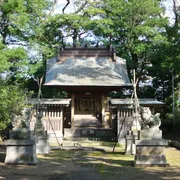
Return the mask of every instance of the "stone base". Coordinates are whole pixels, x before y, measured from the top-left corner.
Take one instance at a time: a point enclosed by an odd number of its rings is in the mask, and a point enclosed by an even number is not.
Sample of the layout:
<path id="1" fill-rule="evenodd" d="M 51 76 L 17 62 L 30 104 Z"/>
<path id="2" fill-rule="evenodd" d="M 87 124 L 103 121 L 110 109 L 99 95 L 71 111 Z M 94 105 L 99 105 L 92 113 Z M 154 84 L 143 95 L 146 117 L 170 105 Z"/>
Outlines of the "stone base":
<path id="1" fill-rule="evenodd" d="M 168 142 L 166 140 L 162 139 L 145 139 L 141 140 L 137 140 L 136 143 L 136 153 L 134 163 L 135 166 L 169 166 L 169 164 L 167 162 L 164 152 L 165 146 L 169 145 L 168 144 Z"/>
<path id="2" fill-rule="evenodd" d="M 162 139 L 162 131 L 155 127 L 153 128 L 151 128 L 143 130 L 140 131 L 140 139 Z"/>
<path id="3" fill-rule="evenodd" d="M 165 167 L 170 165 L 167 162 L 165 155 L 135 155 L 135 157 L 134 166 L 138 167 L 149 166 L 160 166 Z"/>
<path id="4" fill-rule="evenodd" d="M 38 160 L 37 159 L 35 151 L 35 141 L 33 140 L 13 140 L 9 139 L 11 140 L 7 140 L 3 143 L 6 145 L 6 154 L 5 163 L 8 164 L 36 164 Z"/>
<path id="5" fill-rule="evenodd" d="M 50 149 L 48 136 L 38 136 L 40 137 L 36 137 L 36 154 L 49 154 L 50 153 Z"/>

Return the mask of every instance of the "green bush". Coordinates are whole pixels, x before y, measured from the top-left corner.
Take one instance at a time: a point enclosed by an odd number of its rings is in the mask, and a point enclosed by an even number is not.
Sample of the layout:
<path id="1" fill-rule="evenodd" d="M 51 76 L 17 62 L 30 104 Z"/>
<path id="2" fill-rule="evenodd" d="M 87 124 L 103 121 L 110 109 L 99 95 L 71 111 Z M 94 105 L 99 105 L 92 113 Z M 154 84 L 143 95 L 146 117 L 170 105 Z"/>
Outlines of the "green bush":
<path id="1" fill-rule="evenodd" d="M 169 146 L 174 147 L 178 149 L 180 149 L 180 142 L 176 141 L 169 140 L 168 142 Z"/>
<path id="2" fill-rule="evenodd" d="M 19 114 L 20 114 L 21 110 L 25 107 L 26 99 L 26 95 L 24 91 L 18 86 L 8 85 L 0 85 L 0 126 L 1 136 L 5 136 L 3 135 L 8 133 L 4 133 L 10 128 L 11 128 L 11 117 L 12 113 Z"/>

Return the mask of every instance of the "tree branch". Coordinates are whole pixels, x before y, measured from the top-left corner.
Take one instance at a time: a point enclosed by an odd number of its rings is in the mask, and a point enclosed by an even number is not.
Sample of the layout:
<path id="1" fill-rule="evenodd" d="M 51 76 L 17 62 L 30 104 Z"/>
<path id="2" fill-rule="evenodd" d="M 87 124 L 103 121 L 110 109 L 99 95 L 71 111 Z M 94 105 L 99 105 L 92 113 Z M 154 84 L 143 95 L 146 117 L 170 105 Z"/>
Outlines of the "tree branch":
<path id="1" fill-rule="evenodd" d="M 75 14 L 77 14 L 87 5 L 88 1 L 87 0 L 83 3 L 85 4 L 82 4 L 82 6 L 78 8 L 75 12 Z"/>
<path id="2" fill-rule="evenodd" d="M 52 15 L 54 13 L 56 4 L 57 4 L 58 0 L 54 0 L 52 8 L 48 14 L 48 16 Z"/>
<path id="3" fill-rule="evenodd" d="M 179 14 L 178 10 L 179 12 L 178 4 L 177 0 L 173 0 L 173 10 L 175 17 L 175 22 L 174 27 L 177 28 L 178 28 L 179 20 Z"/>
<path id="4" fill-rule="evenodd" d="M 17 42 L 7 42 L 6 45 L 17 45 L 24 46 L 28 46 L 28 44 Z"/>
<path id="5" fill-rule="evenodd" d="M 66 0 L 67 2 L 63 9 L 62 10 L 63 15 L 64 13 L 64 12 L 67 7 L 70 3 L 70 0 Z"/>

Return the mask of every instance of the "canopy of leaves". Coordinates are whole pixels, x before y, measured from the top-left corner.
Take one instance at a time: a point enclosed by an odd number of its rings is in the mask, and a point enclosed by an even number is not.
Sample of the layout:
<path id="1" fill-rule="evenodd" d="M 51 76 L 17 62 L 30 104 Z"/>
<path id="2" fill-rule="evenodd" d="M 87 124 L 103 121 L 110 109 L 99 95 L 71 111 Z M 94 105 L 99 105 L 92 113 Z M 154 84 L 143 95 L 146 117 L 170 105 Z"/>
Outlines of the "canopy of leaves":
<path id="1" fill-rule="evenodd" d="M 44 22 L 47 11 L 51 6 L 51 1 L 45 0 L 2 0 L 0 3 L 0 65 L 1 63 L 0 70 L 0 130 L 6 127 L 10 121 L 10 117 L 12 112 L 16 113 L 20 113 L 21 109 L 24 107 L 26 94 L 24 91 L 25 87 L 22 85 L 25 85 L 25 82 L 29 76 L 28 72 L 29 70 L 29 64 L 27 50 L 25 46 L 29 45 L 32 40 L 36 38 L 39 31 L 39 24 Z"/>
<path id="2" fill-rule="evenodd" d="M 5 129 L 9 124 L 11 120 L 11 114 L 14 113 L 19 114 L 24 107 L 26 102 L 26 97 L 25 93 L 20 87 L 16 86 L 3 84 L 3 82 L 1 82 L 0 89 L 0 130 Z"/>

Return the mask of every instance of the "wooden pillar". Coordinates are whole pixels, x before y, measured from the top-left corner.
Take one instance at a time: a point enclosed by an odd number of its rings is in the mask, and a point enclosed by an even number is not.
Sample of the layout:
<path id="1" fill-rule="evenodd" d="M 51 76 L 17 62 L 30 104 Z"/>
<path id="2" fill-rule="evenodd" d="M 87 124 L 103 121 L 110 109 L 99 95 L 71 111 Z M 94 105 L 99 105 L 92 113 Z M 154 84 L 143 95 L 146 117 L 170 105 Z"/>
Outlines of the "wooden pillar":
<path id="1" fill-rule="evenodd" d="M 119 124 L 123 122 L 120 121 L 120 117 L 122 114 L 120 113 L 122 113 L 119 108 L 118 106 L 117 111 L 117 134 L 118 138 L 117 136 L 118 140 L 118 143 L 122 142 L 121 141 L 121 139 L 119 135 L 122 124 Z"/>
<path id="2" fill-rule="evenodd" d="M 106 125 L 106 124 L 105 120 L 106 122 L 105 114 L 105 96 L 103 93 L 101 100 L 101 104 L 102 110 L 101 115 L 102 113 L 102 124 L 104 128 Z"/>
<path id="3" fill-rule="evenodd" d="M 63 139 L 63 107 L 60 106 L 60 118 L 61 116 L 60 120 L 61 118 L 60 125 L 61 129 L 62 141 Z"/>
<path id="4" fill-rule="evenodd" d="M 74 94 L 72 94 L 71 97 L 71 128 L 74 127 L 74 107 L 75 109 L 74 104 L 75 106 L 74 98 Z"/>

